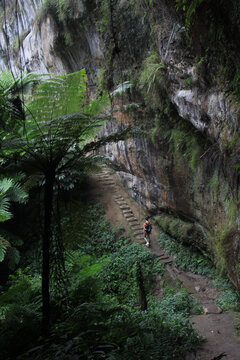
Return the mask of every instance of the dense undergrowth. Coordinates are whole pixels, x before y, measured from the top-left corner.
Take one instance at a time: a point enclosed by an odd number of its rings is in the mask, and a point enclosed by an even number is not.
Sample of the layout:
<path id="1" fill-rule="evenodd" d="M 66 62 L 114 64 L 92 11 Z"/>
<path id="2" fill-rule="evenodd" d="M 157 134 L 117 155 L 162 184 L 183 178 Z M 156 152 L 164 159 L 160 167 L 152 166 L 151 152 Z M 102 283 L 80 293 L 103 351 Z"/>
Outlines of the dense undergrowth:
<path id="1" fill-rule="evenodd" d="M 194 349 L 201 340 L 188 320 L 190 313 L 200 311 L 192 297 L 182 288 L 175 290 L 168 287 L 163 288 L 164 296 L 160 299 L 154 298 L 155 278 L 164 274 L 164 267 L 151 252 L 137 244 L 132 244 L 129 239 L 123 236 L 123 229 L 112 229 L 104 217 L 104 210 L 98 206 L 84 206 L 79 202 L 63 210 L 63 236 L 66 253 L 65 265 L 66 274 L 64 295 L 52 290 L 51 306 L 53 315 L 53 321 L 49 338 L 42 339 L 40 335 L 41 307 L 41 285 L 40 276 L 35 272 L 36 266 L 20 269 L 9 278 L 8 288 L 0 294 L 0 348 L 5 359 L 15 359 L 18 354 L 18 360 L 29 359 L 109 359 L 183 359 L 186 352 Z M 144 286 L 147 295 L 148 311 L 141 311 L 139 306 L 140 296 L 137 268 L 140 264 Z"/>
<path id="2" fill-rule="evenodd" d="M 231 310 L 240 312 L 240 295 L 228 279 L 219 274 L 214 266 L 209 259 L 201 253 L 195 249 L 182 244 L 177 242 L 167 234 L 161 232 L 160 234 L 159 241 L 162 247 L 166 249 L 168 253 L 172 255 L 178 267 L 184 270 L 191 271 L 194 273 L 207 276 L 213 280 L 213 283 L 218 291 L 219 291 L 219 295 L 216 302 L 223 310 L 227 311 Z"/>

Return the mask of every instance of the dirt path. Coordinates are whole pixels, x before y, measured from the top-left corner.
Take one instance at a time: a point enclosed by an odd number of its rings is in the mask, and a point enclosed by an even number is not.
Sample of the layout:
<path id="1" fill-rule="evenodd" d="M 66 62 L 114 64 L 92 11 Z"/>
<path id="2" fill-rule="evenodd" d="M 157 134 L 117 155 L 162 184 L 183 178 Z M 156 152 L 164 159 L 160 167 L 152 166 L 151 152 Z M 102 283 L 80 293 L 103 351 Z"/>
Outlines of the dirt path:
<path id="1" fill-rule="evenodd" d="M 230 313 L 222 313 L 221 309 L 215 304 L 215 300 L 218 294 L 210 279 L 190 272 L 180 271 L 174 263 L 172 258 L 162 249 L 161 249 L 157 240 L 159 233 L 158 228 L 153 228 L 151 239 L 151 248 L 148 250 L 153 252 L 158 256 L 160 261 L 166 264 L 168 280 L 169 282 L 178 280 L 186 287 L 188 291 L 196 297 L 203 306 L 204 310 L 204 315 L 194 315 L 191 319 L 193 325 L 206 340 L 196 354 L 189 354 L 186 359 L 189 360 L 217 360 L 221 358 L 219 355 L 225 353 L 224 359 L 235 360 L 240 360 L 240 339 L 234 335 L 233 315 Z M 117 175 L 108 168 L 104 166 L 102 173 L 91 176 L 90 183 L 91 184 L 93 197 L 104 205 L 106 210 L 106 217 L 114 227 L 124 228 L 125 234 L 130 236 L 132 241 L 141 243 L 144 247 L 145 242 L 143 236 L 142 226 L 146 213 L 126 192 L 122 186 Z M 157 286 L 158 292 L 157 296 L 161 296 L 161 287 Z"/>

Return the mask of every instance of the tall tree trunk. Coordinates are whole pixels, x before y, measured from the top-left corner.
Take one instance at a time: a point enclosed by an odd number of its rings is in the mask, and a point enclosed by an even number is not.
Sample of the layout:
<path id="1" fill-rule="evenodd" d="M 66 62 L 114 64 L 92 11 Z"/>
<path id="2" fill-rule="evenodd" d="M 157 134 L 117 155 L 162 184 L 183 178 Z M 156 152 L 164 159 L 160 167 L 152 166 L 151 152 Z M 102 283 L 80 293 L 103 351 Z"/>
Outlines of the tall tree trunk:
<path id="1" fill-rule="evenodd" d="M 45 174 L 44 200 L 44 223 L 43 242 L 42 246 L 43 252 L 42 257 L 42 299 L 43 303 L 42 318 L 42 331 L 44 335 L 48 335 L 47 334 L 49 330 L 50 320 L 50 293 L 49 289 L 50 267 L 50 247 L 52 232 L 52 218 L 53 196 L 53 192 L 54 180 L 55 172 L 51 170 Z"/>
<path id="2" fill-rule="evenodd" d="M 145 289 L 144 284 L 143 276 L 141 266 L 139 262 L 137 262 L 136 267 L 136 278 L 139 289 L 139 296 L 140 308 L 142 311 L 147 310 L 147 301 Z"/>

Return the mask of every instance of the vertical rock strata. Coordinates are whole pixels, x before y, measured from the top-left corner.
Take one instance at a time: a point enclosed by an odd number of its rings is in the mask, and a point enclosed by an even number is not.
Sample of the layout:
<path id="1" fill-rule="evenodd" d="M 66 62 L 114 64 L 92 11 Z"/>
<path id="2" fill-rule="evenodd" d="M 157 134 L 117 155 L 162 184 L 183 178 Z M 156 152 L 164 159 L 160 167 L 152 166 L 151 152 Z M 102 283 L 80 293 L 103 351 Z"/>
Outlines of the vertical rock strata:
<path id="1" fill-rule="evenodd" d="M 221 269 L 227 271 L 235 286 L 239 288 L 240 233 L 239 214 L 239 183 L 238 166 L 240 162 L 239 113 L 240 84 L 239 79 L 239 27 L 237 19 L 240 15 L 237 1 L 222 1 L 216 12 L 213 2 L 201 1 L 192 14 L 179 5 L 173 0 L 150 1 L 144 0 L 112 0 L 66 1 L 56 16 L 56 9 L 46 8 L 43 1 L 26 0 L 18 2 L 18 18 L 14 13 L 14 1 L 8 1 L 7 18 L 1 17 L 0 50 L 0 68 L 6 68 L 9 63 L 16 73 L 25 70 L 58 74 L 77 70 L 83 67 L 87 69 L 90 86 L 99 86 L 101 91 L 107 88 L 111 93 L 121 82 L 128 81 L 132 84 L 131 89 L 115 97 L 113 118 L 102 131 L 106 134 L 132 123 L 140 132 L 134 138 L 108 145 L 102 150 L 112 161 L 122 181 L 132 196 L 153 213 L 162 228 L 180 241 L 192 244 L 200 249 L 207 250 Z"/>

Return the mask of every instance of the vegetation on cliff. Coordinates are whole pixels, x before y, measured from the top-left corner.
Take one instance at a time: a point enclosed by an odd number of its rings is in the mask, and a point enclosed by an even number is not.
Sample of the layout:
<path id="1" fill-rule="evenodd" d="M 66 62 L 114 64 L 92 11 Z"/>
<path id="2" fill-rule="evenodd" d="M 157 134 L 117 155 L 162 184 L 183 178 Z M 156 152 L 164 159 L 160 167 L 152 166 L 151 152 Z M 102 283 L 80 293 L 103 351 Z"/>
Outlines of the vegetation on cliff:
<path id="1" fill-rule="evenodd" d="M 110 226 L 105 222 L 98 223 L 99 232 L 88 218 L 100 216 L 96 209 L 75 213 L 74 228 L 60 201 L 63 200 L 70 204 L 67 193 L 81 183 L 83 187 L 86 171 L 96 169 L 96 162 L 103 159 L 97 156 L 88 156 L 90 152 L 110 141 L 118 141 L 127 133 L 111 136 L 91 143 L 104 121 L 98 115 L 105 103 L 111 100 L 111 108 L 122 122 L 119 127 L 124 127 L 123 120 L 140 125 L 139 136 L 144 137 L 147 153 L 155 153 L 145 168 L 142 148 L 135 154 L 138 159 L 137 177 L 150 186 L 145 193 L 156 185 L 170 192 L 162 194 L 162 203 L 159 200 L 156 211 L 162 211 L 159 221 L 162 229 L 182 243 L 201 251 L 189 262 L 189 257 L 178 259 L 183 250 L 170 240 L 166 245 L 169 250 L 178 252 L 177 261 L 184 260 L 184 265 L 202 273 L 212 273 L 212 267 L 203 254 L 211 258 L 221 273 L 227 273 L 236 287 L 239 289 L 239 139 L 237 117 L 221 109 L 226 118 L 210 117 L 206 109 L 209 104 L 195 102 L 196 120 L 188 110 L 181 112 L 193 93 L 199 95 L 215 90 L 210 100 L 220 91 L 239 109 L 239 8 L 236 1 L 220 0 L 217 9 L 213 0 L 170 1 L 142 0 L 44 0 L 36 20 L 40 29 L 49 15 L 57 29 L 51 51 L 70 69 L 86 65 L 91 85 L 98 85 L 97 94 L 103 96 L 90 103 L 85 99 L 86 77 L 84 72 L 49 79 L 40 85 L 31 102 L 28 103 L 15 93 L 19 84 L 5 86 L 1 76 L 0 117 L 2 139 L 0 153 L 2 158 L 3 177 L 0 182 L 0 213 L 2 221 L 13 215 L 19 216 L 17 204 L 9 212 L 10 200 L 26 199 L 25 192 L 29 192 L 30 209 L 38 195 L 43 206 L 36 217 L 32 210 L 35 234 L 29 237 L 33 247 L 40 247 L 36 240 L 43 233 L 43 250 L 37 253 L 28 248 L 26 241 L 15 239 L 7 222 L 0 236 L 0 258 L 6 274 L 18 267 L 21 251 L 29 250 L 31 254 L 23 256 L 30 267 L 25 271 L 22 264 L 1 298 L 1 323 L 6 352 L 11 348 L 12 338 L 5 334 L 13 332 L 13 338 L 25 328 L 29 342 L 18 344 L 19 352 L 33 345 L 39 334 L 37 330 L 43 310 L 44 328 L 46 333 L 51 319 L 51 335 L 66 359 L 81 351 L 86 358 L 158 358 L 159 352 L 169 359 L 175 356 L 181 358 L 187 349 L 192 349 L 199 340 L 187 320 L 193 301 L 182 290 L 177 294 L 165 294 L 166 298 L 158 302 L 148 296 L 149 309 L 147 314 L 139 311 L 136 299 L 140 282 L 144 282 L 148 294 L 152 292 L 155 275 L 163 275 L 154 258 L 122 238 L 120 232 L 110 231 L 105 235 L 104 228 Z M 15 8 L 12 0 L 10 7 L 4 6 L 1 20 L 5 32 L 7 62 L 13 49 L 15 58 L 23 50 L 24 39 L 30 33 L 26 30 L 19 34 L 10 47 L 8 42 L 6 15 Z M 36 359 L 58 354 L 47 342 L 39 342 L 38 348 L 23 356 L 31 357 L 35 353 Z M 93 44 L 99 43 L 98 59 L 91 59 Z M 84 232 L 76 224 L 80 215 L 91 229 L 84 227 Z M 21 74 L 20 85 L 33 79 L 32 74 Z M 130 155 L 126 145 L 127 165 L 134 176 Z M 39 257 L 42 268 L 42 279 L 37 264 L 28 259 Z M 24 171 L 15 181 L 20 166 Z M 23 299 L 15 301 L 21 290 Z M 233 302 L 238 303 L 238 296 L 232 295 Z M 180 106 L 176 99 L 181 92 Z M 19 199 L 11 189 L 18 190 Z M 88 32 L 94 33 L 94 42 Z M 114 102 L 113 95 L 119 94 Z M 89 322 L 89 330 L 84 323 Z"/>

